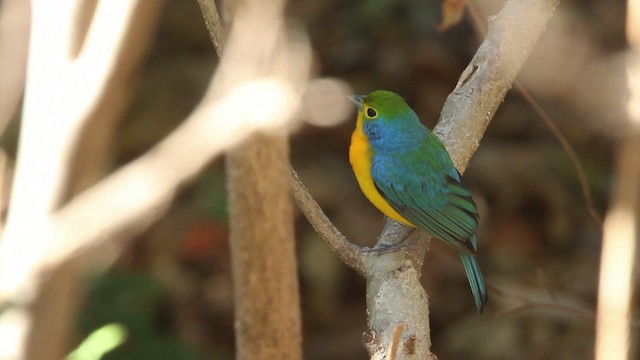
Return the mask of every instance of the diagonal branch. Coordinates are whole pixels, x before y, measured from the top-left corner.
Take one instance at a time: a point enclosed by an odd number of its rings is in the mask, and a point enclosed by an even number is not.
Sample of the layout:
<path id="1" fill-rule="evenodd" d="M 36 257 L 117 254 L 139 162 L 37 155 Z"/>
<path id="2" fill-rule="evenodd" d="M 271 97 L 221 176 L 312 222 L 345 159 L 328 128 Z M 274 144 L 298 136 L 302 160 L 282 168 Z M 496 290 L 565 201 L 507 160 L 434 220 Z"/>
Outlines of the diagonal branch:
<path id="1" fill-rule="evenodd" d="M 208 31 L 216 52 L 219 58 L 223 57 L 222 56 L 224 45 L 224 28 L 216 5 L 214 0 L 198 0 L 199 5 Z"/>
<path id="2" fill-rule="evenodd" d="M 335 226 L 321 209 L 319 205 L 311 195 L 308 190 L 299 178 L 295 170 L 291 167 L 291 175 L 290 179 L 293 196 L 299 207 L 314 229 L 342 261 L 364 276 L 365 274 L 363 248 L 350 242 Z"/>
<path id="3" fill-rule="evenodd" d="M 485 131 L 520 69 L 533 49 L 549 18 L 558 4 L 558 0 L 530 0 L 526 1 L 508 1 L 500 13 L 490 19 L 489 31 L 473 59 L 462 74 L 455 88 L 445 102 L 439 121 L 433 132 L 443 141 L 455 165 L 463 172 L 473 154 L 476 150 Z M 349 241 L 328 220 L 326 216 L 312 198 L 296 173 L 292 171 L 291 179 L 294 186 L 294 197 L 307 218 L 336 254 L 348 248 L 352 251 L 362 250 L 343 243 Z M 352 267 L 359 266 L 356 261 L 344 261 Z M 357 258 L 356 254 L 350 254 L 347 258 Z M 383 236 L 380 241 L 385 241 Z"/>
<path id="4" fill-rule="evenodd" d="M 454 163 L 461 172 L 466 168 L 471 157 L 476 150 L 485 131 L 520 69 L 531 52 L 558 3 L 558 0 L 509 0 L 504 6 L 500 13 L 490 19 L 488 33 L 473 59 L 462 74 L 455 88 L 445 102 L 438 124 L 433 132 L 443 141 Z M 419 266 L 424 255 L 425 242 L 416 242 L 417 236 L 412 235 L 410 243 L 418 245 L 407 249 L 378 256 L 363 256 L 367 279 L 367 299 L 370 331 L 366 345 L 373 357 L 382 355 L 393 341 L 395 329 L 399 323 L 406 326 L 400 345 L 403 349 L 398 359 L 430 359 L 430 332 L 428 322 L 428 305 L 427 296 L 419 282 Z M 326 216 L 314 213 L 321 211 L 312 207 L 308 201 L 300 201 L 304 195 L 294 193 L 296 199 L 314 228 L 330 229 L 319 233 L 335 253 L 349 247 L 346 239 L 325 222 Z M 390 228 L 400 226 L 392 221 L 388 221 L 377 244 L 393 243 L 386 234 L 397 236 Z M 359 254 L 350 254 L 349 258 L 360 258 Z M 359 271 L 354 265 L 357 261 L 346 262 Z M 292 180 L 297 184 L 300 180 L 294 176 Z M 299 188 L 305 189 L 300 183 Z"/>
<path id="5" fill-rule="evenodd" d="M 474 57 L 461 76 L 456 87 L 448 97 L 441 113 L 440 120 L 434 131 L 444 143 L 454 163 L 461 172 L 466 168 L 471 157 L 476 150 L 487 127 L 522 66 L 534 48 L 536 43 L 559 0 L 531 0 L 519 1 L 509 0 L 497 15 L 489 18 L 489 28 L 485 38 Z"/>

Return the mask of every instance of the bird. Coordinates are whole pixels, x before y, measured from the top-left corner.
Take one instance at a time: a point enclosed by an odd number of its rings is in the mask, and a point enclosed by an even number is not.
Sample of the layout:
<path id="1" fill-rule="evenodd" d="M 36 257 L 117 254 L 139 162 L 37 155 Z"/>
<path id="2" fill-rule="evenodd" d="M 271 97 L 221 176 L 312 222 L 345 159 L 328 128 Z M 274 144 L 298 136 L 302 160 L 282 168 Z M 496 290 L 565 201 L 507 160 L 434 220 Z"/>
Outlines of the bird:
<path id="1" fill-rule="evenodd" d="M 488 294 L 476 256 L 477 246 L 478 211 L 470 192 L 452 161 L 442 142 L 422 122 L 401 96 L 391 91 L 378 90 L 365 95 L 350 95 L 358 110 L 356 125 L 349 148 L 349 160 L 360 188 L 368 200 L 386 216 L 402 224 L 419 229 L 445 242 L 457 250 L 462 261 L 478 311 L 482 313 L 488 300 Z"/>

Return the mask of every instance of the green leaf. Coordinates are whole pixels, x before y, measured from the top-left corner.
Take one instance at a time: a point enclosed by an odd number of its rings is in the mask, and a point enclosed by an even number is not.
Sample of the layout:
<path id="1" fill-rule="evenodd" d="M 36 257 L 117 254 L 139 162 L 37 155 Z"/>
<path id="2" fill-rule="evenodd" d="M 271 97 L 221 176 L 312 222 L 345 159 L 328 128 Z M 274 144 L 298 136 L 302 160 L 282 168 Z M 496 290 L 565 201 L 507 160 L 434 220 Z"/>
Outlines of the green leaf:
<path id="1" fill-rule="evenodd" d="M 64 360 L 100 360 L 104 354 L 121 345 L 127 339 L 127 330 L 122 324 L 112 323 L 104 326 L 94 331 L 73 351 Z"/>

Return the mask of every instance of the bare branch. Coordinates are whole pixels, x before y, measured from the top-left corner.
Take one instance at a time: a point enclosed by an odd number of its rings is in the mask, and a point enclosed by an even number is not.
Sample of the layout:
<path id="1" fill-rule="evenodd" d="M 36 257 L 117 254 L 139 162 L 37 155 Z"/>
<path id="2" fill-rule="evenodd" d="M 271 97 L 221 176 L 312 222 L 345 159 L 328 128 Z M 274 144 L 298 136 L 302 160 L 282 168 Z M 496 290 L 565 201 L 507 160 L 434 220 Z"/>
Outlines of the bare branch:
<path id="1" fill-rule="evenodd" d="M 29 1 L 15 0 L 6 0 L 0 3 L 0 69 L 2 69 L 2 77 L 0 77 L 0 134 L 3 132 L 16 110 L 24 88 L 28 48 L 30 18 L 29 14 L 31 5 Z"/>
<path id="2" fill-rule="evenodd" d="M 434 131 L 444 143 L 453 161 L 461 172 L 465 169 L 471 157 L 479 145 L 480 140 L 506 93 L 510 88 L 524 62 L 528 58 L 553 11 L 558 4 L 558 0 L 531 0 L 517 1 L 509 0 L 498 15 L 489 18 L 489 28 L 486 36 L 476 54 L 461 76 L 456 87 L 447 99 L 442 110 L 439 122 Z"/>
<path id="3" fill-rule="evenodd" d="M 444 143 L 455 165 L 462 173 L 476 150 L 485 131 L 520 69 L 531 52 L 559 0 L 509 0 L 498 15 L 491 18 L 488 33 L 473 59 L 461 76 L 456 87 L 447 99 L 434 132 Z M 423 256 L 418 248 L 403 251 L 404 255 L 396 254 L 386 254 L 377 259 L 368 257 L 364 264 L 369 270 L 367 293 L 370 329 L 378 335 L 382 344 L 388 344 L 392 341 L 390 328 L 403 321 L 408 325 L 403 339 L 415 338 L 415 353 L 404 355 L 398 359 L 422 359 L 430 357 L 430 332 L 428 322 L 428 304 L 427 297 L 418 280 L 420 272 L 408 265 L 415 263 L 410 259 Z M 399 300 L 397 295 L 408 287 L 417 287 L 423 292 L 405 293 Z M 407 305 L 415 307 L 410 314 L 405 313 Z M 382 236 L 377 243 L 391 243 Z M 388 221 L 383 232 L 392 225 Z M 414 322 L 416 318 L 424 321 Z M 413 296 L 410 301 L 405 298 Z M 381 273 L 374 272 L 375 268 Z M 388 274 L 392 271 L 394 276 Z"/>
<path id="4" fill-rule="evenodd" d="M 295 170 L 291 167 L 291 185 L 293 196 L 301 210 L 314 229 L 320 236 L 343 262 L 364 276 L 366 272 L 364 264 L 363 248 L 352 243 L 336 228 L 313 198 L 299 178 Z"/>
<path id="5" fill-rule="evenodd" d="M 517 90 L 530 105 L 558 141 L 567 154 L 576 172 L 581 188 L 584 200 L 586 204 L 588 212 L 596 223 L 602 228 L 603 222 L 602 217 L 598 212 L 595 207 L 589 186 L 586 173 L 580 160 L 574 149 L 551 117 L 539 103 L 536 99 L 520 81 L 516 79 L 514 82 L 514 86 Z M 469 3 L 469 9 L 476 32 L 483 36 L 487 33 L 484 25 L 473 3 Z"/>
<path id="6" fill-rule="evenodd" d="M 462 75 L 455 89 L 449 96 L 443 108 L 439 122 L 434 131 L 444 143 L 458 169 L 463 172 L 476 149 L 489 123 L 545 27 L 559 0 L 531 0 L 521 1 L 509 0 L 497 16 L 491 18 L 488 33 L 476 54 Z M 368 278 L 367 297 L 370 330 L 366 334 L 365 343 L 373 358 L 384 356 L 389 345 L 395 342 L 394 330 L 399 323 L 407 325 L 401 340 L 407 345 L 410 341 L 412 351 L 398 354 L 398 359 L 423 359 L 433 357 L 430 351 L 430 331 L 428 321 L 428 297 L 419 283 L 420 271 L 426 249 L 426 242 L 416 242 L 414 235 L 408 241 L 412 246 L 378 256 L 361 256 L 362 249 L 354 248 L 330 222 L 308 193 L 293 171 L 292 173 L 294 196 L 307 218 L 328 244 L 350 266 L 360 272 L 362 261 Z M 410 230 L 397 230 L 402 226 L 389 219 L 375 247 L 380 248 L 397 243 L 409 236 Z"/>
<path id="7" fill-rule="evenodd" d="M 222 56 L 224 45 L 224 38 L 223 33 L 224 27 L 220 18 L 218 10 L 214 0 L 198 0 L 199 5 L 205 21 L 206 26 L 218 57 L 221 58 Z"/>

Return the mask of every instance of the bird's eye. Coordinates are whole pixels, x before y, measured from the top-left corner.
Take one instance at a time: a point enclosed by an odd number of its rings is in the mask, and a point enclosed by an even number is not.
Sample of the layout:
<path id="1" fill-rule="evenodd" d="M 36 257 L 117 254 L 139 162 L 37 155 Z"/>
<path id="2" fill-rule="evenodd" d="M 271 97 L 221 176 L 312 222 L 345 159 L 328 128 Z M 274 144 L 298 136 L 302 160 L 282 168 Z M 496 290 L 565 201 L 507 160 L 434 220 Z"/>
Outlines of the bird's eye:
<path id="1" fill-rule="evenodd" d="M 368 117 L 370 118 L 374 118 L 378 115 L 377 114 L 376 110 L 372 108 L 368 108 L 366 111 Z"/>

